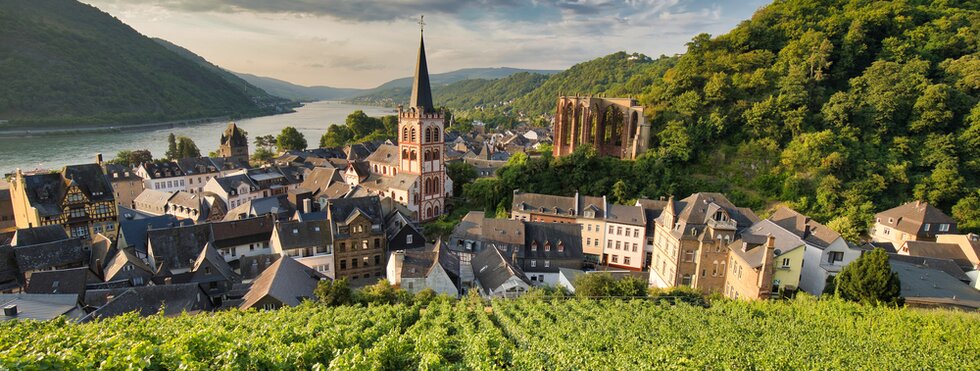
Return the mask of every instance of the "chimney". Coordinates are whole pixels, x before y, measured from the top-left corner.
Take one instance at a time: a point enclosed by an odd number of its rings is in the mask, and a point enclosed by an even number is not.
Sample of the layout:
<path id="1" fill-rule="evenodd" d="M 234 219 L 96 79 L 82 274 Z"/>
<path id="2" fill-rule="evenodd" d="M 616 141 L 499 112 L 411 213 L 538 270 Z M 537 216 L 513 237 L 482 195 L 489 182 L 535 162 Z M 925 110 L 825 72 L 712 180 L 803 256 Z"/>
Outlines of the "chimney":
<path id="1" fill-rule="evenodd" d="M 921 203 L 921 201 L 920 200 L 916 200 L 916 208 L 920 207 Z"/>
<path id="2" fill-rule="evenodd" d="M 100 165 L 103 163 L 103 157 L 101 153 L 96 153 L 96 163 Z"/>
<path id="3" fill-rule="evenodd" d="M 765 299 L 770 297 L 774 271 L 773 273 L 774 259 L 775 237 L 770 234 L 767 237 L 767 242 L 765 247 L 764 258 L 758 277 L 757 287 L 759 288 L 759 299 Z"/>
<path id="4" fill-rule="evenodd" d="M 3 312 L 4 312 L 4 316 L 11 317 L 17 316 L 18 312 L 18 308 L 16 304 L 12 304 L 4 307 Z"/>
<path id="5" fill-rule="evenodd" d="M 400 284 L 401 278 L 401 272 L 403 268 L 403 265 L 405 257 L 405 250 L 396 250 L 392 255 L 392 259 L 395 276 L 395 280 L 396 280 L 395 284 Z"/>
<path id="6" fill-rule="evenodd" d="M 512 258 L 511 264 L 516 265 L 517 265 L 517 253 L 518 247 L 514 246 L 516 247 L 513 249 L 511 258 Z"/>
<path id="7" fill-rule="evenodd" d="M 165 277 L 164 279 L 164 283 L 165 285 L 169 285 L 172 284 L 172 277 Z"/>
<path id="8" fill-rule="evenodd" d="M 805 239 L 809 237 L 811 233 L 811 227 L 808 223 L 804 228 L 803 237 L 801 238 Z"/>
<path id="9" fill-rule="evenodd" d="M 312 211 L 312 200 L 309 198 L 305 198 L 303 201 L 303 209 L 304 213 L 311 213 Z"/>

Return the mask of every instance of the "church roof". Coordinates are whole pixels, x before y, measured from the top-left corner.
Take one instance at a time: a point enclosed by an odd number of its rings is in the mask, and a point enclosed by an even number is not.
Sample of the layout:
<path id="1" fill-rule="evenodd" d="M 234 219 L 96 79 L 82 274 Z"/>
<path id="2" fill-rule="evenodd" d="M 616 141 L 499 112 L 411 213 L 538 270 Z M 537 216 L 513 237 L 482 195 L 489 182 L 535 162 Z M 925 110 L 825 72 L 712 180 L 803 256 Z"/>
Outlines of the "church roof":
<path id="1" fill-rule="evenodd" d="M 235 123 L 230 123 L 225 130 L 221 137 L 221 144 L 229 144 L 233 146 L 246 146 L 248 143 L 247 137 L 243 133 L 237 126 Z"/>
<path id="2" fill-rule="evenodd" d="M 416 69 L 412 86 L 412 90 L 409 107 L 416 107 L 420 108 L 425 112 L 434 112 L 434 109 L 425 53 L 424 46 L 424 38 L 420 38 L 420 45 L 419 49 Z"/>

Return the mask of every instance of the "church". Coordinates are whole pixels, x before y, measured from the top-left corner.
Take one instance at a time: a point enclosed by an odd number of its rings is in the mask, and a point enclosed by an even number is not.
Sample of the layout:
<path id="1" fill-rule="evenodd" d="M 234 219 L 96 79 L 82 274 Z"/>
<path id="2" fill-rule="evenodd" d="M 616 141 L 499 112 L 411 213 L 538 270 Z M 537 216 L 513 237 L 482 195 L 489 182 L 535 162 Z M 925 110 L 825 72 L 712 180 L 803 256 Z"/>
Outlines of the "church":
<path id="1" fill-rule="evenodd" d="M 446 212 L 446 198 L 452 196 L 452 183 L 446 174 L 444 130 L 444 114 L 433 105 L 423 37 L 420 43 L 409 105 L 398 107 L 398 131 L 397 144 L 383 144 L 362 162 L 350 164 L 344 175 L 345 182 L 353 186 L 361 186 L 371 193 L 390 198 L 406 206 L 409 210 L 416 212 L 420 221 L 433 220 Z"/>

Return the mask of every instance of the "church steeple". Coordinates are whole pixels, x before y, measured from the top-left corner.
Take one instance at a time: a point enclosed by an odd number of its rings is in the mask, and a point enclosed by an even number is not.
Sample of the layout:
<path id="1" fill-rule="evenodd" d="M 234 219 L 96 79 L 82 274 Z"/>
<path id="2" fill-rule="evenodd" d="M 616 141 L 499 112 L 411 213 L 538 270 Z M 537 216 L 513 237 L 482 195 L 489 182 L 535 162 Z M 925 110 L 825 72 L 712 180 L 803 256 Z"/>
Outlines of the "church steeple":
<path id="1" fill-rule="evenodd" d="M 424 37 L 420 37 L 420 44 L 410 100 L 409 107 L 414 107 L 420 109 L 421 111 L 431 113 L 435 111 L 433 104 L 426 59 L 424 45 Z M 425 24 L 420 19 L 420 26 Z"/>

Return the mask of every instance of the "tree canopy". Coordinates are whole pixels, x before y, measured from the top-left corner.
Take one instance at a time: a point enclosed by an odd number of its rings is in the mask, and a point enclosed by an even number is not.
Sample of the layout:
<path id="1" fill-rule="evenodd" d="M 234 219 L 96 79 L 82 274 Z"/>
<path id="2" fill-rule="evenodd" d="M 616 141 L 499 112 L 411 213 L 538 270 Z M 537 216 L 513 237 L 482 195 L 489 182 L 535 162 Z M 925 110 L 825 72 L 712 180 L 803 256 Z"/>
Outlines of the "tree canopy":
<path id="1" fill-rule="evenodd" d="M 307 142 L 303 134 L 293 127 L 289 126 L 282 129 L 281 133 L 276 138 L 276 146 L 279 151 L 300 150 L 305 150 L 307 147 Z"/>

